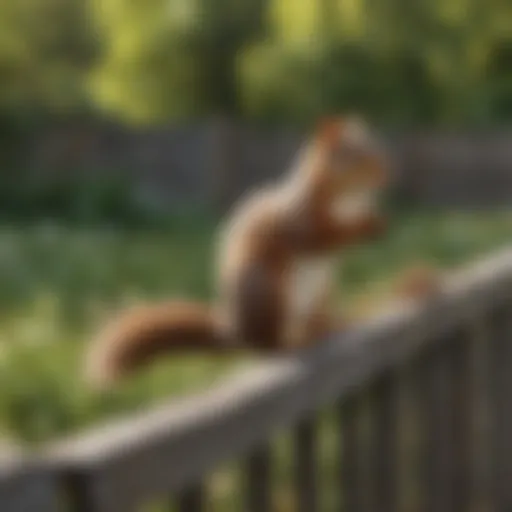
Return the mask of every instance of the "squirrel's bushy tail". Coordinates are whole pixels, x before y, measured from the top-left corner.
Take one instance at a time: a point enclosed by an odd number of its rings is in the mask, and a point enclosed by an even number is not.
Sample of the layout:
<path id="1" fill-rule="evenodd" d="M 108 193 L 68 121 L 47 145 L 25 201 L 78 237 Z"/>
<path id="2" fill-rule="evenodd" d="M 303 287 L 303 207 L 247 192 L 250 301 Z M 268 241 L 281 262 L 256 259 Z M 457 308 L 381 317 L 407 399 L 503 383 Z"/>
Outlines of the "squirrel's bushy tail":
<path id="1" fill-rule="evenodd" d="M 219 351 L 228 346 L 227 340 L 221 334 L 212 308 L 207 305 L 175 301 L 162 304 L 137 307 L 122 314 L 110 323 L 89 346 L 86 355 L 85 375 L 88 385 L 97 388 L 105 388 L 164 353 L 175 351 L 183 352 L 200 350 L 205 351 Z"/>

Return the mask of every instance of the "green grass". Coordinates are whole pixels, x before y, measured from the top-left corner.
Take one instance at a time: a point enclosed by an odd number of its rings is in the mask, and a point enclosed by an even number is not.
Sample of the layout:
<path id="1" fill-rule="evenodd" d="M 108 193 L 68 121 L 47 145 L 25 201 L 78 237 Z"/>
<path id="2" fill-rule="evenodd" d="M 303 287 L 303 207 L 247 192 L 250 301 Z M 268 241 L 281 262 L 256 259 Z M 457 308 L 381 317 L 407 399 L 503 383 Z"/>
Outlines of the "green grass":
<path id="1" fill-rule="evenodd" d="M 84 344 L 104 318 L 114 309 L 139 300 L 157 300 L 175 295 L 207 300 L 212 296 L 211 260 L 213 245 L 213 226 L 195 221 L 188 227 L 185 222 L 175 222 L 163 230 L 138 231 L 55 227 L 51 225 L 0 227 L 0 434 L 27 442 L 41 442 L 122 413 L 146 407 L 159 400 L 203 388 L 226 376 L 233 367 L 251 362 L 203 357 L 180 357 L 164 360 L 124 384 L 108 396 L 97 395 L 87 390 L 81 379 L 81 360 Z M 380 242 L 348 251 L 340 281 L 340 292 L 350 297 L 370 288 L 374 281 L 395 274 L 406 265 L 421 259 L 448 266 L 455 265 L 512 241 L 512 215 L 500 212 L 464 214 L 401 214 L 395 218 L 389 236 Z"/>

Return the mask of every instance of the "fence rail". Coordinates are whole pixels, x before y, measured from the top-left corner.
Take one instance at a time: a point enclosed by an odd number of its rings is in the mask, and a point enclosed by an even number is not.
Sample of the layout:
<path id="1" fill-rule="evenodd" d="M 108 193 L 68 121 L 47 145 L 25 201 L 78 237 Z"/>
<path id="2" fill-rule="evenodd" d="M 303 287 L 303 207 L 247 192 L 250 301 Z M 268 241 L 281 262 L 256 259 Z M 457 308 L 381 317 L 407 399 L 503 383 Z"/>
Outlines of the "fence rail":
<path id="1" fill-rule="evenodd" d="M 35 461 L 27 462 L 17 458 L 10 458 L 10 460 L 4 460 L 0 462 L 0 511 L 5 512 L 29 512 L 33 511 L 44 512 L 53 512 L 58 509 L 57 490 L 57 482 L 49 464 L 42 464 Z"/>
<path id="2" fill-rule="evenodd" d="M 272 439 L 284 428 L 293 430 L 294 474 L 298 511 L 311 512 L 321 510 L 320 479 L 317 454 L 317 420 L 324 407 L 336 407 L 340 443 L 336 456 L 339 460 L 335 489 L 338 499 L 337 510 L 356 512 L 361 510 L 398 511 L 404 502 L 404 488 L 418 487 L 414 494 L 415 510 L 445 512 L 469 511 L 482 502 L 491 510 L 506 512 L 512 510 L 512 440 L 512 399 L 512 249 L 507 249 L 452 276 L 440 298 L 423 305 L 402 304 L 339 338 L 334 338 L 295 356 L 270 360 L 229 379 L 215 389 L 154 410 L 45 447 L 32 467 L 9 464 L 0 474 L 0 511 L 46 512 L 55 509 L 55 502 L 65 500 L 69 511 L 129 512 L 162 497 L 174 502 L 180 511 L 204 511 L 208 500 L 207 477 L 221 465 L 234 459 L 242 459 L 247 485 L 240 511 L 272 511 Z M 405 433 L 416 432 L 416 483 L 409 484 L 402 446 Z M 369 397 L 371 426 L 363 444 L 360 413 L 364 397 Z M 403 392 L 411 396 L 406 417 L 416 420 L 416 428 L 404 428 Z M 399 385 L 404 372 L 410 376 L 407 387 Z"/>
<path id="3" fill-rule="evenodd" d="M 109 179 L 130 178 L 143 201 L 154 202 L 163 208 L 184 208 L 192 204 L 210 207 L 228 208 L 240 195 L 249 189 L 282 175 L 289 167 L 306 134 L 302 131 L 275 127 L 271 129 L 227 120 L 210 122 L 206 120 L 190 126 L 171 126 L 140 130 L 111 125 L 74 123 L 45 128 L 12 147 L 12 168 L 30 170 L 30 175 L 37 178 L 58 179 L 73 177 L 103 181 Z M 489 131 L 473 130 L 458 131 L 414 129 L 395 133 L 383 129 L 382 135 L 394 164 L 397 193 L 412 204 L 447 208 L 506 205 L 512 200 L 512 131 L 505 129 Z"/>

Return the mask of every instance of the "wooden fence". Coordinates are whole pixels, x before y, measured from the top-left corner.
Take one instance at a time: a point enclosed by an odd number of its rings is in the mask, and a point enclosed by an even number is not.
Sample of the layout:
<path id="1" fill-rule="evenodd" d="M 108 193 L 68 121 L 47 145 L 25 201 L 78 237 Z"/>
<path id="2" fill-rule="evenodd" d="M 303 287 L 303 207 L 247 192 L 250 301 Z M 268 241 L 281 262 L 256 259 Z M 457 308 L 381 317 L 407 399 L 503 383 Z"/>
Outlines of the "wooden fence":
<path id="1" fill-rule="evenodd" d="M 226 381 L 219 387 L 116 424 L 110 424 L 45 448 L 29 462 L 13 457 L 0 466 L 0 512 L 52 512 L 58 510 L 98 512 L 131 512 L 161 497 L 181 511 L 194 512 L 208 509 L 208 476 L 228 460 L 239 459 L 245 477 L 244 502 L 237 510 L 255 512 L 274 510 L 271 500 L 272 492 L 273 439 L 283 427 L 292 432 L 297 510 L 307 512 L 328 509 L 320 507 L 322 475 L 317 455 L 318 417 L 325 407 L 335 409 L 334 427 L 338 442 L 332 454 L 338 462 L 334 488 L 339 501 L 328 510 L 387 512 L 406 510 L 446 512 L 481 510 L 504 512 L 512 511 L 512 250 L 506 250 L 452 276 L 441 297 L 425 305 L 398 306 L 338 339 L 325 340 L 321 345 L 296 356 L 264 362 Z M 411 464 L 411 451 L 402 449 L 406 435 L 412 431 L 418 434 L 414 451 L 417 460 Z M 363 402 L 369 397 L 370 425 L 361 444 Z M 408 501 L 403 497 L 413 479 L 416 483 L 414 497 Z M 406 403 L 400 398 L 405 390 L 412 399 Z M 415 428 L 407 422 L 414 416 Z"/>
<path id="2" fill-rule="evenodd" d="M 206 121 L 195 125 L 159 127 L 144 130 L 94 123 L 90 125 L 72 124 L 45 129 L 40 133 L 35 133 L 12 148 L 12 163 L 4 169 L 27 169 L 40 179 L 60 179 L 76 175 L 88 180 L 99 181 L 111 178 L 129 178 L 135 186 L 137 195 L 142 201 L 156 204 L 163 208 L 218 206 L 222 210 L 227 208 L 243 193 L 254 186 L 275 179 L 288 169 L 306 134 L 300 131 L 276 127 L 267 129 L 243 123 Z M 512 131 L 508 129 L 489 131 L 426 131 L 416 130 L 393 133 L 384 130 L 382 134 L 394 165 L 397 194 L 414 204 L 447 208 L 506 205 L 512 201 Z"/>

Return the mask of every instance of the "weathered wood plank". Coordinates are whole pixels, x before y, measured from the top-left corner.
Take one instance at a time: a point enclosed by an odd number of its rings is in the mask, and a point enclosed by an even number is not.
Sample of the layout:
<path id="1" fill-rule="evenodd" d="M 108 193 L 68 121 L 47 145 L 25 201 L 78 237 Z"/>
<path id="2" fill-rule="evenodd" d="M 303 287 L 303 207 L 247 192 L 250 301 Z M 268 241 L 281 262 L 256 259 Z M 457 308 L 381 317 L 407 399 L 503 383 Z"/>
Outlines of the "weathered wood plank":
<path id="1" fill-rule="evenodd" d="M 317 347 L 283 359 L 275 358 L 227 381 L 216 389 L 170 404 L 128 420 L 106 426 L 51 447 L 48 453 L 87 476 L 95 485 L 95 498 L 105 511 L 118 510 L 122 503 L 135 506 L 153 496 L 171 493 L 194 482 L 226 460 L 247 453 L 282 427 L 289 426 L 305 415 L 347 394 L 376 374 L 390 368 L 436 339 L 444 337 L 467 319 L 469 313 L 482 312 L 499 303 L 512 285 L 512 252 L 507 251 L 454 276 L 441 297 L 424 307 L 410 305 L 383 314 L 340 339 L 326 340 Z"/>
<path id="2" fill-rule="evenodd" d="M 340 507 L 340 512 L 359 512 L 363 510 L 363 476 L 361 464 L 360 449 L 360 427 L 359 423 L 360 409 L 360 403 L 358 397 L 351 397 L 341 402 L 339 407 L 341 431 L 340 432 L 340 456 L 339 460 L 340 478 L 339 477 L 341 494 Z"/>
<path id="3" fill-rule="evenodd" d="M 247 459 L 246 474 L 247 483 L 246 496 L 246 507 L 243 509 L 249 512 L 270 512 L 272 509 L 272 483 L 271 479 L 272 461 L 271 450 L 269 445 L 260 446 L 251 453 Z"/>
<path id="4" fill-rule="evenodd" d="M 57 481 L 51 468 L 41 464 L 27 462 L 20 459 L 12 459 L 0 461 L 0 512 L 55 512 L 58 508 L 58 492 Z"/>
<path id="5" fill-rule="evenodd" d="M 493 470 L 492 478 L 494 483 L 493 498 L 494 509 L 498 512 L 507 512 L 512 509 L 512 395 L 512 310 L 512 301 L 507 308 L 500 308 L 493 316 L 491 322 L 491 356 L 490 360 L 491 368 L 490 374 L 491 384 L 491 426 L 492 432 L 491 439 L 492 445 L 491 449 Z"/>
<path id="6" fill-rule="evenodd" d="M 475 414 L 476 397 L 474 384 L 475 376 L 475 368 L 473 364 L 474 346 L 474 341 L 468 328 L 456 334 L 449 349 L 450 365 L 450 404 L 452 411 L 451 415 L 452 423 L 451 428 L 453 459 L 452 493 L 453 501 L 452 512 L 469 512 L 476 497 L 474 490 L 473 483 L 475 456 Z"/>
<path id="7" fill-rule="evenodd" d="M 314 512 L 318 510 L 318 485 L 319 479 L 318 470 L 316 425 L 315 416 L 302 420 L 296 428 L 295 435 L 294 456 L 295 454 L 295 479 L 297 499 L 297 512 Z"/>
<path id="8" fill-rule="evenodd" d="M 398 430 L 399 416 L 397 378 L 395 372 L 388 372 L 372 385 L 371 399 L 372 403 L 372 417 L 373 421 L 370 446 L 371 493 L 370 499 L 372 504 L 372 509 L 381 512 L 397 512 L 400 504 L 398 490 L 399 467 L 398 460 L 399 456 L 398 449 Z"/>
<path id="9" fill-rule="evenodd" d="M 472 343 L 467 331 L 460 329 L 454 332 L 445 343 L 441 343 L 424 356 L 420 372 L 423 414 L 424 452 L 424 511 L 429 512 L 467 512 L 471 504 L 471 482 L 473 466 L 473 430 L 474 424 L 473 405 L 474 401 L 473 390 Z"/>
<path id="10" fill-rule="evenodd" d="M 450 391 L 450 360 L 445 345 L 441 344 L 422 356 L 422 360 L 418 369 L 419 387 L 418 399 L 421 403 L 421 418 L 423 445 L 422 466 L 422 502 L 421 511 L 426 512 L 450 512 L 452 504 L 452 484 L 453 466 L 451 426 L 452 422 L 449 397 Z"/>
<path id="11" fill-rule="evenodd" d="M 177 498 L 178 512 L 202 512 L 206 510 L 206 505 L 205 490 L 203 484 L 196 484 L 186 488 L 179 493 Z"/>
<path id="12" fill-rule="evenodd" d="M 63 489 L 63 495 L 66 501 L 67 509 L 73 512 L 120 512 L 125 511 L 130 512 L 136 509 L 136 505 L 132 499 L 132 494 L 130 490 L 116 489 L 117 493 L 116 500 L 112 503 L 105 503 L 102 485 L 102 473 L 83 471 L 79 468 L 69 467 L 62 467 L 59 472 Z M 154 496 L 149 496 L 145 498 L 150 502 Z"/>
<path id="13" fill-rule="evenodd" d="M 472 510 L 490 512 L 489 506 L 494 486 L 492 467 L 492 447 L 494 443 L 492 436 L 492 404 L 494 404 L 491 373 L 491 335 L 492 329 L 491 325 L 492 315 L 488 314 L 482 316 L 476 316 L 467 326 L 471 334 L 471 341 L 473 352 L 472 384 L 473 390 L 472 402 L 474 423 L 472 455 L 474 463 L 472 478 Z"/>

